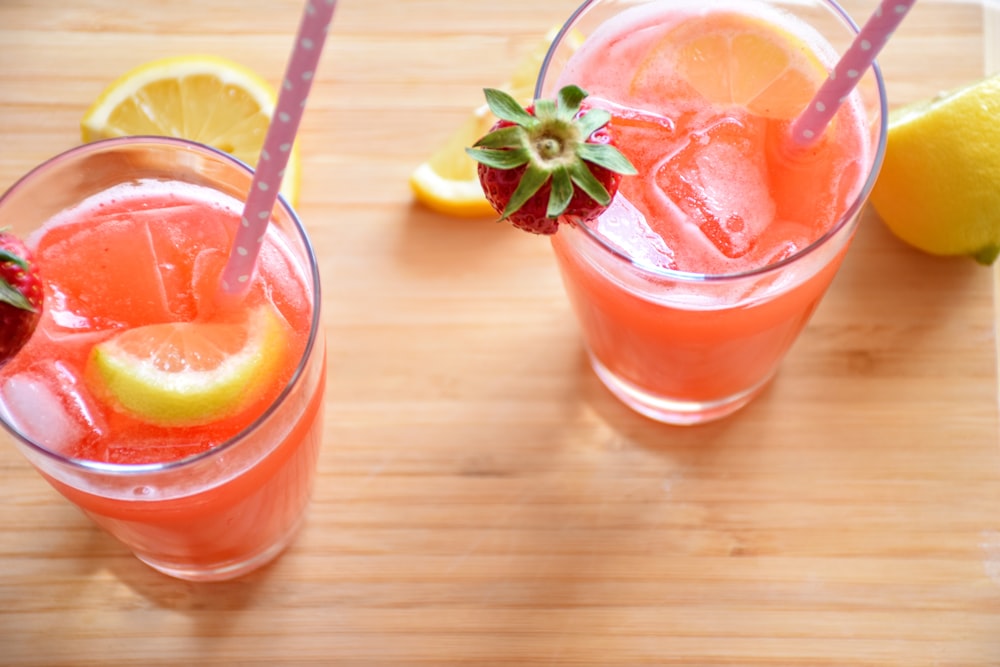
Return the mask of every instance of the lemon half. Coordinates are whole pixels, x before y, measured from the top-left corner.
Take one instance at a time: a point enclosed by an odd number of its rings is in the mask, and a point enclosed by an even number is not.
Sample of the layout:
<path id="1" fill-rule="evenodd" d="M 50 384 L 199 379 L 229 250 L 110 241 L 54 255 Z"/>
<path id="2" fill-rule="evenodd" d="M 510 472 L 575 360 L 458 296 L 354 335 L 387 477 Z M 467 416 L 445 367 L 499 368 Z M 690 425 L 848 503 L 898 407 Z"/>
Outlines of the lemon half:
<path id="1" fill-rule="evenodd" d="M 968 255 L 985 264 L 992 264 L 1000 252 L 1000 122 L 1000 78 L 998 74 L 930 100 L 923 101 L 895 110 L 890 114 L 885 159 L 869 200 L 890 230 L 904 241 L 928 253 L 939 255 Z"/>

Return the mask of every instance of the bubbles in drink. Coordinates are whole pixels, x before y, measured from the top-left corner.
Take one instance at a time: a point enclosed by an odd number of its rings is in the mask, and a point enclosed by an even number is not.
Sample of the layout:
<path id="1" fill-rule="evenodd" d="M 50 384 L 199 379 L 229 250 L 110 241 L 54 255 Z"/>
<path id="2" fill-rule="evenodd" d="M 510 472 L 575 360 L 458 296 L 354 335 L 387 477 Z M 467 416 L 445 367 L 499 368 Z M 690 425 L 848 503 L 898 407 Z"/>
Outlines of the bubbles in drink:
<path id="1" fill-rule="evenodd" d="M 686 144 L 666 161 L 656 173 L 656 182 L 663 192 L 725 257 L 733 259 L 742 257 L 751 251 L 775 215 L 775 204 L 769 192 L 768 177 L 764 148 L 766 128 L 761 120 L 748 115 L 739 117 L 729 116 L 721 119 L 702 130 L 691 132 Z"/>
<path id="2" fill-rule="evenodd" d="M 197 304 L 192 293 L 194 258 L 207 249 L 227 249 L 232 235 L 219 216 L 206 218 L 199 200 L 235 218 L 237 203 L 198 186 L 175 184 L 175 191 L 156 181 L 142 180 L 115 187 L 55 216 L 44 228 L 35 234 L 39 262 L 50 268 L 48 273 L 59 276 L 58 323 L 71 328 L 125 328 L 168 321 L 193 319 L 197 313 Z M 87 271 L 77 269 L 86 265 Z"/>
<path id="3" fill-rule="evenodd" d="M 119 438 L 109 441 L 102 455 L 102 459 L 110 463 L 125 465 L 179 460 L 204 452 L 205 448 L 201 442 L 180 443 L 175 439 L 167 438 L 159 439 L 135 436 L 127 439 Z M 147 497 L 152 495 L 153 490 L 142 486 Z M 141 495 L 136 489 L 135 495 Z"/>
<path id="4" fill-rule="evenodd" d="M 98 216 L 99 221 L 90 228 L 77 224 L 68 224 L 43 237 L 36 253 L 40 263 L 48 268 L 50 273 L 68 276 L 59 282 L 60 323 L 70 323 L 74 318 L 86 328 L 112 328 L 124 326 L 135 326 L 169 320 L 170 314 L 149 235 L 129 232 L 143 223 L 128 215 Z M 125 318 L 113 319 L 101 314 L 110 311 L 125 314 Z M 76 270 L 80 266 L 88 267 L 87 272 Z M 122 290 L 121 285 L 129 285 L 132 289 Z M 124 243 L 119 240 L 126 237 L 131 241 Z M 115 304 L 113 309 L 106 308 L 107 304 Z"/>

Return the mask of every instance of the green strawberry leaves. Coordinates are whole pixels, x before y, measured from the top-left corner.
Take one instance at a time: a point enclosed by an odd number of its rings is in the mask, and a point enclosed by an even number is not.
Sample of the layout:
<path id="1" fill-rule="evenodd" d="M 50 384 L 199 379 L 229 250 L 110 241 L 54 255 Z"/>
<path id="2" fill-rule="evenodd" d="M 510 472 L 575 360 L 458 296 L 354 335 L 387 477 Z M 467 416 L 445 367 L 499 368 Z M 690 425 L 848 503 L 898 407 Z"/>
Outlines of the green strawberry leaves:
<path id="1" fill-rule="evenodd" d="M 34 312 L 35 309 L 23 294 L 2 277 L 0 277 L 0 302 L 8 304 L 19 309 Z M 0 265 L 9 264 L 13 264 L 25 271 L 29 270 L 29 265 L 25 259 L 14 253 L 4 248 L 0 248 Z"/>
<path id="2" fill-rule="evenodd" d="M 0 247 L 0 265 L 8 263 L 12 263 L 26 271 L 29 269 L 29 264 L 25 259 L 13 252 L 5 248 Z"/>
<path id="3" fill-rule="evenodd" d="M 555 219 L 567 210 L 577 188 L 603 207 L 611 202 L 611 195 L 591 170 L 590 164 L 624 175 L 633 175 L 638 172 L 625 156 L 612 144 L 588 143 L 588 139 L 611 121 L 611 114 L 603 109 L 582 110 L 582 103 L 589 93 L 572 84 L 558 91 L 556 100 L 542 99 L 534 101 L 534 114 L 522 107 L 511 95 L 496 89 L 484 89 L 489 108 L 500 119 L 512 124 L 492 131 L 465 150 L 472 158 L 489 167 L 500 170 L 525 168 L 521 179 L 501 213 L 501 221 L 520 210 L 546 183 L 552 182 L 545 215 Z"/>

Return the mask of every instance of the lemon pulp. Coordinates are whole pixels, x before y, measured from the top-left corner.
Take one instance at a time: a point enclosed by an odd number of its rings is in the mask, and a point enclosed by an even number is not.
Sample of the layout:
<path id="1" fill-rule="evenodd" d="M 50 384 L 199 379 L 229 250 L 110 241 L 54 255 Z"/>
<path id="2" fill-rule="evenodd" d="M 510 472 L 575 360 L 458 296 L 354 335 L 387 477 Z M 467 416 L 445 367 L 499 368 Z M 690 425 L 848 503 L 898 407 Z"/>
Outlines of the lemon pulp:
<path id="1" fill-rule="evenodd" d="M 127 71 L 106 87 L 81 119 L 81 134 L 84 142 L 113 137 L 136 135 L 153 135 L 170 136 L 199 142 L 231 154 L 251 166 L 256 165 L 276 105 L 277 95 L 268 82 L 251 70 L 230 60 L 210 55 L 185 55 L 151 61 Z M 300 160 L 297 145 L 292 147 L 280 192 L 293 206 L 297 200 L 300 178 Z"/>
<path id="2" fill-rule="evenodd" d="M 270 304 L 254 308 L 242 322 L 176 322 L 147 325 L 127 330 L 95 346 L 91 354 L 92 375 L 99 386 L 99 395 L 110 396 L 117 407 L 145 421 L 156 424 L 184 426 L 206 423 L 234 414 L 257 398 L 280 371 L 288 339 L 287 326 Z"/>

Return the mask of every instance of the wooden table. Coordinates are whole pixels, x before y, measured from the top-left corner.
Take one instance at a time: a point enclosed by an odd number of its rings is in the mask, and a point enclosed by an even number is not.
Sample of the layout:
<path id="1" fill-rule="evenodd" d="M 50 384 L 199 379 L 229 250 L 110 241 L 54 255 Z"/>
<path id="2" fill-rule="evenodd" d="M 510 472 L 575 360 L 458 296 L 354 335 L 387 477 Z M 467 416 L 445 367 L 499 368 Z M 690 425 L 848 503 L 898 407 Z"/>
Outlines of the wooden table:
<path id="1" fill-rule="evenodd" d="M 242 580 L 205 586 L 171 580 L 143 566 L 51 490 L 3 436 L 0 449 L 0 665 L 772 665 L 1000 666 L 1000 470 L 992 272 L 969 261 L 933 258 L 904 247 L 869 213 L 840 276 L 774 383 L 760 399 L 734 418 L 701 428 L 670 428 L 640 418 L 612 399 L 589 370 L 546 242 L 486 220 L 450 220 L 412 203 L 407 175 L 481 99 L 481 87 L 502 83 L 514 60 L 574 7 L 576 0 L 341 0 L 303 128 L 304 176 L 300 207 L 321 259 L 330 358 L 325 442 L 310 520 L 294 546 L 275 564 Z M 0 191 L 36 163 L 79 142 L 77 122 L 103 86 L 126 69 L 155 57 L 193 52 L 215 52 L 243 62 L 274 82 L 279 81 L 302 8 L 298 0 L 0 0 Z M 881 59 L 894 106 L 1000 69 L 1000 33 L 988 7 L 942 0 L 921 0 Z M 847 6 L 860 19 L 876 4 L 858 0 Z"/>

